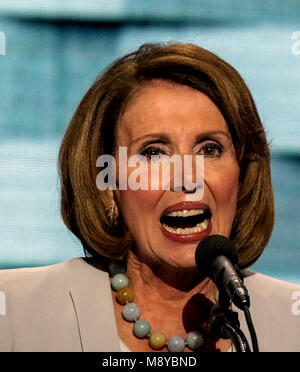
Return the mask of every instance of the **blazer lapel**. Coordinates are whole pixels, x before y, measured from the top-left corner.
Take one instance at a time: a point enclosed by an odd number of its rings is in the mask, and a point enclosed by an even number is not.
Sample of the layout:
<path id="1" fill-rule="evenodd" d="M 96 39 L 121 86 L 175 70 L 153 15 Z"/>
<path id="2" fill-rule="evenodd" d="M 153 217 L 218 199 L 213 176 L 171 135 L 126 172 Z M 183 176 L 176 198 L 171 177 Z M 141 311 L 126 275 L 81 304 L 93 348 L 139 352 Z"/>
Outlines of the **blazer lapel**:
<path id="1" fill-rule="evenodd" d="M 78 330 L 81 341 L 82 350 L 86 352 L 120 352 L 120 343 L 117 329 L 109 278 L 107 273 L 101 272 L 102 276 L 89 282 L 79 286 L 73 287 L 70 290 L 70 295 L 73 303 L 78 325 Z"/>

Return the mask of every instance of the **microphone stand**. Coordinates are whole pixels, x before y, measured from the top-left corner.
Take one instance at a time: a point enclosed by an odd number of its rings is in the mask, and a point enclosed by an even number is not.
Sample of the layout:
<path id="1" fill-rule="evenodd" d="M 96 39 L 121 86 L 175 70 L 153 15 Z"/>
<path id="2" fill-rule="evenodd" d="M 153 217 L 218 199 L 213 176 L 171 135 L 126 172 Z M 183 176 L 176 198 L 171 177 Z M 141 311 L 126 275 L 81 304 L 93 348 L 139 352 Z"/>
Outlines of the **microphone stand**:
<path id="1" fill-rule="evenodd" d="M 231 302 L 229 297 L 224 289 L 219 291 L 219 299 L 218 304 L 212 310 L 211 317 L 211 321 L 210 332 L 212 336 L 225 339 L 230 339 L 234 345 L 236 352 L 251 352 L 248 342 L 244 334 L 241 330 L 237 312 L 233 312 L 230 308 Z"/>

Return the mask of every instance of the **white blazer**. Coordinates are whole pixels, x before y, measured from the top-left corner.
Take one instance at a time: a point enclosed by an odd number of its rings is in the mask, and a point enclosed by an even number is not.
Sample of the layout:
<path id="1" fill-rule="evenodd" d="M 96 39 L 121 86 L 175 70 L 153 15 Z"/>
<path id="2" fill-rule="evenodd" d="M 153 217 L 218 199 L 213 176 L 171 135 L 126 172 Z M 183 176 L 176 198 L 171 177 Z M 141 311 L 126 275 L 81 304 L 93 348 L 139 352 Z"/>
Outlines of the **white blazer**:
<path id="1" fill-rule="evenodd" d="M 20 351 L 25 352 L 48 351 L 59 351 L 74 352 L 78 351 L 99 352 L 116 352 L 121 351 L 110 287 L 109 275 L 93 260 L 88 260 L 81 258 L 76 258 L 57 264 L 43 267 L 0 270 L 0 351 Z M 245 283 L 249 291 L 251 302 L 251 313 L 261 351 L 300 351 L 300 285 L 292 284 L 277 280 L 267 276 L 247 270 L 243 272 L 245 276 Z M 239 316 L 241 327 L 251 344 L 243 313 L 239 311 Z"/>

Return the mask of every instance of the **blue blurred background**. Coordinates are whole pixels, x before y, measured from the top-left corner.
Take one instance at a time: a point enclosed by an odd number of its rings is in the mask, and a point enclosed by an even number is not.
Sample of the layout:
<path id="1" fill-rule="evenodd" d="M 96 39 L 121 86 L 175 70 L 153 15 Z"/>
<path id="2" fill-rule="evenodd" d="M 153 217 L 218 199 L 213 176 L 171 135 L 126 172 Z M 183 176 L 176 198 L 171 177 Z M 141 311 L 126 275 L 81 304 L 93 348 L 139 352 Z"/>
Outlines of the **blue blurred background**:
<path id="1" fill-rule="evenodd" d="M 284 280 L 300 283 L 300 58 L 300 35 L 294 33 L 300 29 L 300 2 L 295 0 L 279 1 L 267 1 L 251 0 L 246 2 L 232 1 L 127 0 L 93 1 L 28 1 L 0 0 L 0 232 L 0 268 L 47 265 L 83 255 L 83 250 L 78 240 L 67 230 L 60 217 L 59 196 L 59 185 L 56 165 L 58 152 L 62 137 L 73 114 L 83 95 L 104 67 L 115 59 L 147 42 L 177 41 L 194 43 L 210 50 L 234 66 L 241 74 L 252 92 L 271 143 L 272 157 L 272 174 L 276 204 L 276 221 L 272 238 L 264 253 L 252 269 Z"/>

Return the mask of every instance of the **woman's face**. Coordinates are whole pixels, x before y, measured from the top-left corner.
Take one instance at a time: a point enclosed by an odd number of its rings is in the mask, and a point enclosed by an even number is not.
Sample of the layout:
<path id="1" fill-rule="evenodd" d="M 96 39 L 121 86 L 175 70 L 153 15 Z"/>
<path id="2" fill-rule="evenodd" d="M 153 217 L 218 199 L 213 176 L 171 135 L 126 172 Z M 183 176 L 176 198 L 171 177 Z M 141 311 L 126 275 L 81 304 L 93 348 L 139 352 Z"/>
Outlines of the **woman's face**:
<path id="1" fill-rule="evenodd" d="M 135 154 L 144 155 L 148 158 L 143 170 L 151 180 L 150 161 L 151 155 L 179 155 L 183 159 L 184 155 L 204 155 L 204 194 L 184 190 L 174 189 L 171 181 L 169 190 L 164 189 L 160 180 L 158 190 L 127 189 L 115 191 L 115 198 L 125 222 L 136 243 L 136 256 L 153 267 L 164 265 L 185 270 L 195 269 L 195 250 L 199 242 L 208 235 L 218 234 L 229 237 L 236 210 L 238 188 L 239 170 L 231 137 L 225 121 L 217 106 L 203 93 L 186 86 L 155 80 L 147 84 L 130 100 L 118 124 L 116 145 L 117 185 L 119 181 L 119 147 L 126 147 L 128 159 Z M 128 178 L 137 167 L 127 167 Z M 193 173 L 195 181 L 195 166 L 193 166 Z"/>

